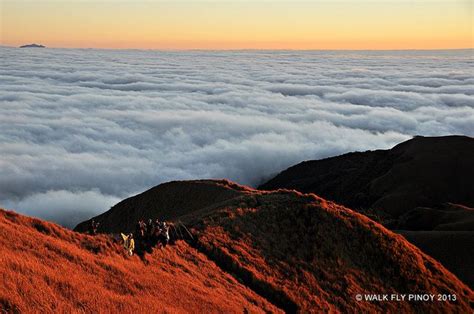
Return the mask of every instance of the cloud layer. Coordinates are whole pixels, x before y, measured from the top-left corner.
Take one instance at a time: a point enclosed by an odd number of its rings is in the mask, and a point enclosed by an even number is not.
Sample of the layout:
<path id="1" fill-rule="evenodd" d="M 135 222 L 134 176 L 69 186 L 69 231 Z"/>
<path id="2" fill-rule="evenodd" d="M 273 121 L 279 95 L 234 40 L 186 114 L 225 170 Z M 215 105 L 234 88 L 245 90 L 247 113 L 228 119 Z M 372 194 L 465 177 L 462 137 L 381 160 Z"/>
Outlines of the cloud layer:
<path id="1" fill-rule="evenodd" d="M 196 178 L 228 178 L 244 184 L 255 185 L 288 166 L 303 160 L 321 158 L 356 150 L 388 148 L 415 135 L 436 135 L 459 134 L 474 136 L 474 87 L 472 51 L 374 52 L 183 52 L 34 49 L 0 48 L 0 205 L 33 215 L 71 225 L 86 217 L 106 210 L 116 201 L 165 181 Z"/>

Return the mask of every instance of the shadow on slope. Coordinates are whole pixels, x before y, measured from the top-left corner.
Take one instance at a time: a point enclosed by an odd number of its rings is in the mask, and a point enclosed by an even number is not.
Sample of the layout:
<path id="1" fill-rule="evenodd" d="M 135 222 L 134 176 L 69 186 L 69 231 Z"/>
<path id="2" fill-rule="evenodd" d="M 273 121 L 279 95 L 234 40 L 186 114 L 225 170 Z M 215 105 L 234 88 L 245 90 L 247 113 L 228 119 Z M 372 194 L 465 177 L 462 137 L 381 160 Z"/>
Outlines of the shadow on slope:
<path id="1" fill-rule="evenodd" d="M 419 207 L 411 210 L 399 217 L 396 229 L 405 230 L 419 231 L 423 230 L 427 231 L 431 230 L 438 231 L 474 231 L 474 209 L 466 206 L 449 203 L 445 203 L 435 208 Z"/>
<path id="2" fill-rule="evenodd" d="M 306 161 L 289 168 L 258 188 L 260 189 L 271 190 L 282 188 L 293 189 L 306 193 L 314 193 L 328 199 L 357 210 L 371 208 L 377 211 L 381 211 L 395 218 L 417 207 L 433 207 L 448 202 L 474 207 L 474 196 L 472 182 L 474 175 L 474 138 L 462 136 L 447 136 L 445 137 L 416 137 L 400 144 L 389 150 L 382 150 L 352 153 L 320 160 Z"/>
<path id="3" fill-rule="evenodd" d="M 472 264 L 468 264 L 470 248 L 474 246 L 474 236 L 464 237 L 466 231 L 474 232 L 474 210 L 470 207 L 474 207 L 474 189 L 471 181 L 474 176 L 474 138 L 462 136 L 447 136 L 445 137 L 416 137 L 400 144 L 389 150 L 382 150 L 351 153 L 321 160 L 307 161 L 289 168 L 258 188 L 267 190 L 285 188 L 316 194 L 362 212 L 373 219 L 382 223 L 387 227 L 394 230 L 431 231 L 428 238 L 425 233 L 419 235 L 424 241 L 418 241 L 414 232 L 410 232 L 408 239 L 441 262 L 464 281 L 474 287 L 472 279 Z M 432 249 L 439 243 L 448 243 L 449 239 L 454 239 L 456 230 L 461 232 L 462 241 L 453 243 L 456 250 L 457 262 L 453 262 L 453 252 L 449 248 L 440 250 Z M 447 231 L 451 233 L 441 232 L 435 236 L 435 231 Z"/>
<path id="4" fill-rule="evenodd" d="M 129 222 L 142 216 L 158 217 L 165 216 L 176 221 L 182 221 L 188 225 L 197 238 L 192 244 L 224 269 L 253 290 L 288 312 L 327 311 L 461 311 L 471 311 L 472 291 L 441 265 L 409 243 L 404 238 L 389 231 L 377 223 L 360 214 L 312 195 L 306 195 L 293 191 L 282 190 L 270 192 L 253 190 L 224 181 L 197 181 L 175 182 L 159 186 L 142 194 L 123 201 L 96 219 L 102 219 L 123 216 L 115 221 L 109 220 L 104 226 L 113 225 L 113 230 L 104 228 L 104 232 L 128 228 Z M 357 293 L 452 293 L 458 296 L 458 302 L 359 302 L 354 299 Z M 164 202 L 146 202 L 147 197 Z M 215 193 L 223 193 L 219 198 Z"/>
<path id="5" fill-rule="evenodd" d="M 215 181 L 203 180 L 196 181 L 175 181 L 161 184 L 142 193 L 122 201 L 115 205 L 108 211 L 92 219 L 100 223 L 98 231 L 110 233 L 129 232 L 134 232 L 136 223 L 140 220 L 148 221 L 148 219 L 173 220 L 188 213 L 211 206 L 212 207 L 222 202 L 235 197 L 239 195 L 241 191 L 245 191 L 246 187 L 241 186 L 226 180 Z M 86 232 L 89 227 L 91 219 L 77 225 L 74 231 Z"/>

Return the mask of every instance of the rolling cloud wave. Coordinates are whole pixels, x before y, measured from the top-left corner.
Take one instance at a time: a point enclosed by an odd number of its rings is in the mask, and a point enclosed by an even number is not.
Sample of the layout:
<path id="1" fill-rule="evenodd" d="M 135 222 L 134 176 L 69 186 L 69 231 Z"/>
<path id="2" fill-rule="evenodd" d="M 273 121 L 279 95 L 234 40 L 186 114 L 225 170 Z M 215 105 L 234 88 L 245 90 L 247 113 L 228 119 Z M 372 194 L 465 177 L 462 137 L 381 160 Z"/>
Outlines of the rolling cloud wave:
<path id="1" fill-rule="evenodd" d="M 279 171 L 302 160 L 328 157 L 349 151 L 388 148 L 415 135 L 436 135 L 459 134 L 474 136 L 474 87 L 472 51 L 374 52 L 185 52 L 30 49 L 0 48 L 0 205 L 69 225 L 106 209 L 118 200 L 165 181 L 180 179 L 225 177 L 243 184 L 255 185 Z"/>

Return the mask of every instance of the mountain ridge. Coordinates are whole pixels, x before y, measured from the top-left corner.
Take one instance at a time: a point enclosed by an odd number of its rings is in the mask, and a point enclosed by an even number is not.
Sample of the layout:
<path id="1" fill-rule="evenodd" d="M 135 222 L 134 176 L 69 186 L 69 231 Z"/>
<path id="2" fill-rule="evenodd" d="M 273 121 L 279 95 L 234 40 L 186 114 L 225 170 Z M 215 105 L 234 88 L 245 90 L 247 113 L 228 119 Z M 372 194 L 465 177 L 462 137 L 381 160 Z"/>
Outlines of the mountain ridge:
<path id="1" fill-rule="evenodd" d="M 434 206 L 448 202 L 474 207 L 474 195 L 470 179 L 474 174 L 474 139 L 466 136 L 423 137 L 419 136 L 401 143 L 388 150 L 378 150 L 362 152 L 354 152 L 318 160 L 305 161 L 290 167 L 257 188 L 264 190 L 271 190 L 281 188 L 295 189 L 302 192 L 316 194 L 354 209 L 365 209 L 372 208 L 386 213 L 396 218 L 405 212 L 419 206 Z"/>
<path id="2" fill-rule="evenodd" d="M 388 228 L 404 235 L 412 242 L 441 262 L 470 286 L 474 287 L 474 273 L 472 269 L 473 260 L 470 253 L 474 248 L 474 187 L 471 182 L 474 175 L 474 139 L 466 136 L 445 136 L 441 137 L 417 137 L 397 145 L 391 149 L 351 153 L 319 160 L 306 161 L 290 167 L 259 187 L 259 189 L 268 190 L 283 188 L 293 189 L 307 193 L 315 193 L 323 197 L 356 210 L 383 224 Z"/>
<path id="3" fill-rule="evenodd" d="M 312 194 L 303 194 L 293 190 L 261 191 L 237 185 L 225 180 L 200 180 L 196 181 L 180 181 L 163 184 L 121 202 L 104 214 L 94 218 L 98 223 L 119 216 L 130 217 L 129 222 L 119 218 L 111 229 L 105 224 L 101 232 L 112 232 L 118 228 L 132 228 L 134 219 L 162 218 L 185 223 L 195 237 L 194 241 L 188 242 L 227 272 L 234 274 L 248 287 L 287 312 L 361 310 L 403 309 L 407 311 L 430 310 L 436 311 L 437 307 L 456 309 L 454 304 L 389 303 L 378 304 L 357 302 L 354 298 L 355 294 L 370 291 L 398 292 L 405 291 L 454 291 L 465 300 L 472 299 L 472 291 L 436 261 L 422 252 L 403 238 L 363 215 Z M 86 223 L 78 225 L 76 230 L 85 231 Z M 215 193 L 225 194 L 216 201 Z M 182 204 L 188 204 L 186 209 L 181 208 Z M 197 204 L 191 204 L 196 197 Z M 469 301 L 465 306 L 470 309 Z"/>

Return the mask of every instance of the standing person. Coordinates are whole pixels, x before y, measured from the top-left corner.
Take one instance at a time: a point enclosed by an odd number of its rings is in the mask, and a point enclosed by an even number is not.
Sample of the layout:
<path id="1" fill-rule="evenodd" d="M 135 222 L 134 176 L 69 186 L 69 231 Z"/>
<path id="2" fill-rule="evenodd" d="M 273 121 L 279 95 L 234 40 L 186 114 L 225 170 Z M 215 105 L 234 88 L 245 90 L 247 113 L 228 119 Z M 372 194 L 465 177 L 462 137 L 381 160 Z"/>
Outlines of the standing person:
<path id="1" fill-rule="evenodd" d="M 158 229 L 162 228 L 161 227 L 161 223 L 159 219 L 157 218 L 155 221 L 155 227 Z M 156 232 L 158 230 L 155 230 L 155 234 Z"/>
<path id="2" fill-rule="evenodd" d="M 167 222 L 162 222 L 161 224 L 160 231 L 158 239 L 160 244 L 161 244 L 161 247 L 166 247 L 166 246 L 169 242 L 170 238 L 169 233 L 169 226 L 165 223 Z"/>
<path id="3" fill-rule="evenodd" d="M 148 236 L 152 236 L 154 232 L 155 227 L 152 219 L 150 219 L 152 218 L 148 219 L 147 230 Z"/>
<path id="4" fill-rule="evenodd" d="M 148 250 L 153 246 L 153 239 L 155 227 L 152 219 L 151 218 L 147 220 L 146 227 L 146 232 L 145 237 L 143 242 L 145 246 Z"/>
<path id="5" fill-rule="evenodd" d="M 98 228 L 100 224 L 98 221 L 97 224 L 93 218 L 90 225 L 89 233 L 92 235 L 96 235 L 97 233 Z"/>
<path id="6" fill-rule="evenodd" d="M 165 246 L 166 245 L 168 244 L 170 239 L 169 232 L 169 228 L 170 228 L 168 224 L 165 223 L 167 222 L 163 222 L 163 230 L 165 242 Z"/>
<path id="7" fill-rule="evenodd" d="M 135 243 L 133 235 L 133 233 L 130 233 L 129 236 L 129 243 L 128 252 L 130 256 L 133 256 L 133 253 L 135 249 Z"/>
<path id="8" fill-rule="evenodd" d="M 124 242 L 124 247 L 127 252 L 127 253 L 129 256 L 133 256 L 133 253 L 135 249 L 135 242 L 133 237 L 133 233 L 126 235 L 122 233 L 121 234 L 122 238 Z"/>
<path id="9" fill-rule="evenodd" d="M 146 233 L 146 225 L 144 221 L 142 220 L 140 220 L 137 222 L 136 229 L 137 238 L 143 239 L 145 237 Z"/>

